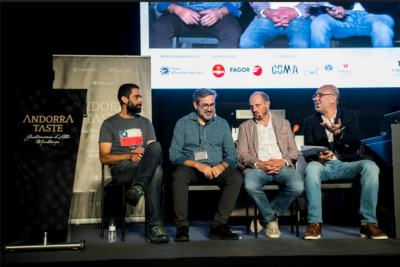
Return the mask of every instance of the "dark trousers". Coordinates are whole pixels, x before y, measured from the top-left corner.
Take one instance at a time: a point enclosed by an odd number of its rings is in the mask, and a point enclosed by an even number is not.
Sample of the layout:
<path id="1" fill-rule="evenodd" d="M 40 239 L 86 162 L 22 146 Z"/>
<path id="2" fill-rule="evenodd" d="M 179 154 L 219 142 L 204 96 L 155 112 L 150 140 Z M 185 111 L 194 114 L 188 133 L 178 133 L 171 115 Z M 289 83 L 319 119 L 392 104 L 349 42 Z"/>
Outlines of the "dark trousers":
<path id="1" fill-rule="evenodd" d="M 173 195 L 175 216 L 176 214 L 175 225 L 176 228 L 183 226 L 189 226 L 188 217 L 188 185 L 191 183 L 201 181 L 201 182 L 213 184 L 214 182 L 222 188 L 222 193 L 213 222 L 213 226 L 220 224 L 226 224 L 228 219 L 232 212 L 243 182 L 243 175 L 237 170 L 229 167 L 215 179 L 211 180 L 207 179 L 204 174 L 193 168 L 183 165 L 179 165 L 176 169 L 173 175 L 172 189 Z"/>
<path id="2" fill-rule="evenodd" d="M 145 197 L 146 215 L 149 220 L 149 225 L 152 226 L 158 225 L 162 226 L 163 225 L 161 212 L 160 199 L 162 185 L 163 173 L 160 163 L 162 152 L 160 143 L 156 141 L 149 144 L 144 153 L 143 156 L 139 162 L 135 162 L 128 160 L 119 163 L 112 166 L 110 169 L 113 181 L 117 184 L 122 183 L 132 183 L 132 185 L 141 185 L 145 193 Z"/>
<path id="3" fill-rule="evenodd" d="M 165 11 L 153 25 L 150 34 L 150 48 L 172 48 L 172 38 L 183 34 L 184 33 L 192 31 L 200 31 L 209 33 L 219 40 L 217 48 L 238 48 L 241 32 L 240 26 L 236 18 L 232 15 L 228 15 L 219 20 L 213 26 L 192 25 L 188 25 L 181 20 L 178 16 Z"/>

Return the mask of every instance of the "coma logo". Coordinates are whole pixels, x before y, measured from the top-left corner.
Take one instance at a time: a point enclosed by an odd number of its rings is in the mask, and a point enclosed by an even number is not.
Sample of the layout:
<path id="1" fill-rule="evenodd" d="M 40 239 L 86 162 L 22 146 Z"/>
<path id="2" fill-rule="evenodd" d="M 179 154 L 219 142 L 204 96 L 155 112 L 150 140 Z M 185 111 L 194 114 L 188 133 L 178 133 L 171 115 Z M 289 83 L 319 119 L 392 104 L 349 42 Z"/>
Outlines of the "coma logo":
<path id="1" fill-rule="evenodd" d="M 329 64 L 325 66 L 325 69 L 328 73 L 333 70 L 333 67 Z"/>
<path id="2" fill-rule="evenodd" d="M 256 76 L 260 76 L 262 73 L 262 68 L 259 66 L 255 66 L 253 69 L 253 74 Z"/>
<path id="3" fill-rule="evenodd" d="M 163 66 L 160 70 L 161 75 L 169 75 L 170 71 L 169 67 L 165 67 Z"/>
<path id="4" fill-rule="evenodd" d="M 219 64 L 218 64 L 214 66 L 212 71 L 214 76 L 218 78 L 220 78 L 225 74 L 225 70 L 223 66 Z"/>

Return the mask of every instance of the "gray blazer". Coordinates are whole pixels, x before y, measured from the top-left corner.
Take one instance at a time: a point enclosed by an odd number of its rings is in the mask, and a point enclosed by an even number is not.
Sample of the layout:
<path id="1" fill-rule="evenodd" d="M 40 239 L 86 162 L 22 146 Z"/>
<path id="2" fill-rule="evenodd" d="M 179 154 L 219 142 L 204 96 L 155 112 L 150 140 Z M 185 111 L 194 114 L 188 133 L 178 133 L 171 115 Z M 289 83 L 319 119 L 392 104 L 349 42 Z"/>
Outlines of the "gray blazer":
<path id="1" fill-rule="evenodd" d="M 253 9 L 256 14 L 257 14 L 255 18 L 262 18 L 261 14 L 260 16 L 260 11 L 270 8 L 270 2 L 249 2 L 250 5 Z M 303 15 L 299 18 L 305 19 L 309 17 L 312 19 L 316 18 L 310 14 L 310 10 L 309 5 L 306 5 L 302 2 L 299 3 L 299 4 L 295 6 L 302 14 Z"/>

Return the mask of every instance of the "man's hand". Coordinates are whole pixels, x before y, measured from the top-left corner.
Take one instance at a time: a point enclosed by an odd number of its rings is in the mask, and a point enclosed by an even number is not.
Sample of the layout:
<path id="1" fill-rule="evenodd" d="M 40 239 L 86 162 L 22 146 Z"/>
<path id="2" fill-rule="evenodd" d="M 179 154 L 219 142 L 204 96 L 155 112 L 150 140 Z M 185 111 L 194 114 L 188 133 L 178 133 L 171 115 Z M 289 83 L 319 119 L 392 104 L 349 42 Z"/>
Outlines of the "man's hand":
<path id="1" fill-rule="evenodd" d="M 214 178 L 217 178 L 221 173 L 225 171 L 225 167 L 221 164 L 219 164 L 217 165 L 213 167 L 212 166 L 212 170 Z"/>
<path id="2" fill-rule="evenodd" d="M 198 25 L 198 23 L 200 20 L 201 15 L 196 11 L 186 8 L 174 3 L 172 3 L 172 4 L 168 6 L 167 11 L 178 16 L 182 21 L 188 25 L 192 25 L 193 24 Z"/>
<path id="3" fill-rule="evenodd" d="M 257 162 L 257 167 L 263 170 L 269 174 L 269 175 L 278 174 L 281 168 L 282 169 L 285 165 L 285 161 L 278 159 L 271 159 L 268 161 Z"/>
<path id="4" fill-rule="evenodd" d="M 209 10 L 205 10 L 198 12 L 202 15 L 205 15 L 201 18 L 201 22 L 202 26 L 210 26 L 214 25 L 217 21 L 223 18 L 222 12 L 218 9 L 207 9 Z"/>
<path id="5" fill-rule="evenodd" d="M 342 6 L 338 6 L 335 10 L 329 9 L 331 8 L 326 8 L 327 12 L 333 17 L 337 19 L 341 19 L 345 17 L 346 16 L 345 11 L 345 10 Z"/>
<path id="6" fill-rule="evenodd" d="M 317 161 L 323 164 L 324 163 L 328 161 L 334 160 L 333 159 L 334 153 L 331 151 L 327 152 L 329 153 L 319 152 L 318 159 Z"/>
<path id="7" fill-rule="evenodd" d="M 275 27 L 279 27 L 283 26 L 284 27 L 288 27 L 290 22 L 295 18 L 298 16 L 297 12 L 294 8 L 280 7 L 280 8 L 272 10 L 273 9 L 266 9 L 264 10 L 264 14 L 268 19 L 274 23 L 275 23 Z"/>
<path id="8" fill-rule="evenodd" d="M 130 158 L 131 161 L 135 162 L 139 162 L 143 155 L 141 154 L 134 153 L 130 154 L 132 155 Z"/>
<path id="9" fill-rule="evenodd" d="M 142 154 L 143 155 L 145 151 L 145 148 L 140 146 L 138 147 L 134 150 L 131 150 L 131 153 L 140 154 Z"/>
<path id="10" fill-rule="evenodd" d="M 294 19 L 297 18 L 298 14 L 296 10 L 297 9 L 286 7 L 281 7 L 277 9 L 277 15 L 276 15 L 279 20 L 276 24 L 275 22 L 275 27 L 279 27 L 283 26 L 284 27 L 288 27 L 290 22 Z"/>
<path id="11" fill-rule="evenodd" d="M 198 163 L 196 167 L 197 170 L 203 173 L 204 173 L 205 177 L 211 180 L 214 179 L 214 176 L 212 168 L 210 166 L 200 163 Z"/>
<path id="12" fill-rule="evenodd" d="M 341 125 L 341 121 L 342 120 L 338 119 L 338 123 L 336 124 L 332 124 L 329 122 L 321 123 L 322 126 L 327 130 L 335 135 L 339 134 L 341 131 L 340 129 Z"/>

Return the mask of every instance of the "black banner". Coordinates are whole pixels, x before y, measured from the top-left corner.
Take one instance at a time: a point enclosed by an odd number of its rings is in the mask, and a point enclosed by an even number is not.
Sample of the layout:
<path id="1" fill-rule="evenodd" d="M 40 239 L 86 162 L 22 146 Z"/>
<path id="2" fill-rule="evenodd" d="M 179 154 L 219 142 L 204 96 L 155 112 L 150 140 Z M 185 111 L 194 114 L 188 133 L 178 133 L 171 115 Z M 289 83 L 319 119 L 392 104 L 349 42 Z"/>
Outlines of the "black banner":
<path id="1" fill-rule="evenodd" d="M 86 98 L 87 89 L 58 89 L 56 90 L 34 90 L 30 91 L 24 90 L 15 90 L 18 97 L 18 124 L 15 132 L 17 136 L 14 153 L 14 158 L 17 164 L 19 173 L 15 176 L 15 185 L 18 191 L 21 210 L 20 216 L 24 223 L 25 231 L 38 231 L 67 230 L 76 165 Z"/>

